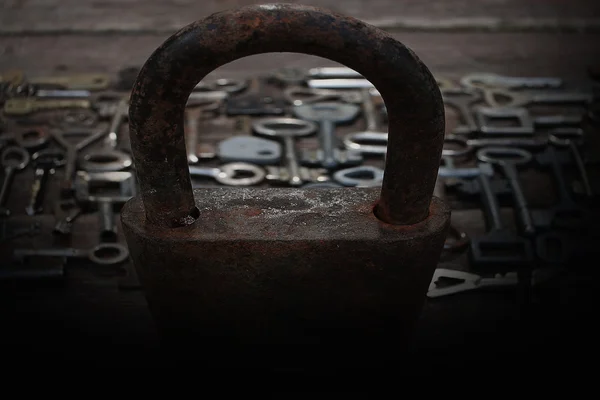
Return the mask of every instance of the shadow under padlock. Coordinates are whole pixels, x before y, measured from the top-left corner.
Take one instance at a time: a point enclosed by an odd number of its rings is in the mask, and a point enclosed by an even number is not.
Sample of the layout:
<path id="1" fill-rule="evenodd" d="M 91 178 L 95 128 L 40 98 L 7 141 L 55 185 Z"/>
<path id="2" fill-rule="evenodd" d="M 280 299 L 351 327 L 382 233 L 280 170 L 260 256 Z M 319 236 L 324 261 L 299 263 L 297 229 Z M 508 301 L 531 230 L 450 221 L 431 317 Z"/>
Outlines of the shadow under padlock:
<path id="1" fill-rule="evenodd" d="M 163 349 L 170 360 L 195 360 L 212 367 L 323 368 L 387 366 L 386 362 L 398 362 L 408 349 L 434 271 L 443 247 L 451 213 L 444 202 L 432 196 L 444 139 L 444 112 L 442 98 L 435 79 L 413 52 L 384 32 L 353 18 L 304 5 L 272 4 L 216 13 L 181 30 L 156 50 L 143 66 L 132 91 L 130 106 L 130 141 L 141 193 L 126 203 L 121 212 L 124 233 L 150 309 L 160 332 Z M 376 86 L 387 104 L 389 127 L 386 168 L 381 187 L 317 188 L 221 188 L 192 190 L 183 129 L 185 101 L 196 84 L 217 67 L 246 56 L 271 52 L 299 52 L 328 58 L 358 71 Z"/>

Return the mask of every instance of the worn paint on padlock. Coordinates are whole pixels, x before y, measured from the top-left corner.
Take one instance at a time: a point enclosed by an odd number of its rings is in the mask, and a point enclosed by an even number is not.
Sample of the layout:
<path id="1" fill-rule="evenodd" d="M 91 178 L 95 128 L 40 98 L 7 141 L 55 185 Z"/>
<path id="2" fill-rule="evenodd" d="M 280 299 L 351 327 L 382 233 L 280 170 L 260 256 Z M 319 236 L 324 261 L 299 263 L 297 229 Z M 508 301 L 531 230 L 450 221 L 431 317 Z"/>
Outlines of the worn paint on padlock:
<path id="1" fill-rule="evenodd" d="M 444 242 L 450 211 L 439 199 L 432 199 L 444 138 L 444 111 L 440 91 L 431 73 L 413 52 L 384 32 L 355 19 L 302 5 L 270 4 L 217 13 L 181 29 L 156 50 L 142 68 L 132 92 L 130 107 L 130 137 L 141 193 L 122 208 L 122 222 L 131 254 L 145 291 L 148 302 L 164 340 L 178 357 L 200 358 L 209 363 L 280 362 L 296 365 L 317 361 L 339 365 L 398 357 L 398 350 L 405 347 L 419 313 Z M 183 131 L 183 113 L 186 99 L 199 80 L 219 66 L 242 57 L 267 52 L 298 52 L 329 58 L 357 71 L 377 87 L 388 107 L 389 133 L 385 175 L 380 188 L 257 189 L 191 189 Z"/>

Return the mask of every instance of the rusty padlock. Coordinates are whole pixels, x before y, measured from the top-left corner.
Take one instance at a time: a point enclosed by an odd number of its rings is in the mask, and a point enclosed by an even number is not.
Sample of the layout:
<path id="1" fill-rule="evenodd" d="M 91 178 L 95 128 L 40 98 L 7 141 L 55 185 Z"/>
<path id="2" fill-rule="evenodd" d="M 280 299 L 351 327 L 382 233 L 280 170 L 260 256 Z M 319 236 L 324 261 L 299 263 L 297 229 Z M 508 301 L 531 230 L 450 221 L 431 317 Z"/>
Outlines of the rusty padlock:
<path id="1" fill-rule="evenodd" d="M 217 13 L 182 28 L 154 51 L 141 70 L 133 89 L 130 104 L 131 146 L 142 195 L 129 200 L 121 212 L 127 243 L 164 345 L 170 355 L 196 359 L 204 365 L 309 365 L 353 365 L 397 358 L 408 344 L 444 243 L 450 212 L 446 205 L 432 195 L 440 162 L 444 133 L 444 110 L 440 92 L 432 74 L 412 51 L 386 33 L 359 20 L 309 6 L 270 3 Z M 389 135 L 385 175 L 381 188 L 325 188 L 313 189 L 239 188 L 191 189 L 183 131 L 186 99 L 198 82 L 214 69 L 242 57 L 269 52 L 299 52 L 331 59 L 358 71 L 379 89 L 389 112 Z"/>

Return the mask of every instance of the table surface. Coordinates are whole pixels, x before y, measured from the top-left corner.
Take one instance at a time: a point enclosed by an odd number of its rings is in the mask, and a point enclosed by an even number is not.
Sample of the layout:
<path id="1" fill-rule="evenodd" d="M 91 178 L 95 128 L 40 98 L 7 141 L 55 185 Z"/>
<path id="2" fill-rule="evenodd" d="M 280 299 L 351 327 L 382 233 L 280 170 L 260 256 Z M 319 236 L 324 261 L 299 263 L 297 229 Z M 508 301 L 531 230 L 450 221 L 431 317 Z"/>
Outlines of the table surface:
<path id="1" fill-rule="evenodd" d="M 586 68 L 600 65 L 599 35 L 595 27 L 599 6 L 585 1 L 473 1 L 459 0 L 432 2 L 408 1 L 354 1 L 336 2 L 323 0 L 309 3 L 330 8 L 366 20 L 391 31 L 395 37 L 413 49 L 434 74 L 455 79 L 469 72 L 490 72 L 519 76 L 560 76 L 570 85 L 578 87 L 587 83 Z M 592 349 L 594 328 L 593 299 L 594 261 L 574 267 L 566 276 L 524 301 L 525 294 L 515 290 L 469 293 L 426 301 L 412 349 L 423 367 L 456 366 L 471 368 L 496 362 L 528 359 L 529 366 L 544 367 L 557 358 L 566 357 L 576 362 Z M 57 285 L 4 284 L 0 294 L 0 314 L 5 321 L 0 335 L 26 355 L 42 362 L 56 357 L 117 366 L 160 366 L 153 354 L 157 346 L 156 333 L 141 290 L 136 285 L 126 288 L 131 270 L 129 263 L 121 268 L 102 268 L 70 260 L 67 279 Z M 256 2 L 246 1 L 211 1 L 202 3 L 183 0 L 132 2 L 51 1 L 29 4 L 25 2 L 8 2 L 0 16 L 0 71 L 16 68 L 24 71 L 28 76 L 90 72 L 116 73 L 125 66 L 141 66 L 154 49 L 179 27 L 218 10 Z M 250 57 L 225 65 L 206 78 L 259 76 L 281 67 L 301 68 L 336 65 L 328 60 L 300 54 L 278 53 Z M 535 171 L 526 171 L 521 175 L 528 198 L 533 205 L 550 204 L 553 198 L 550 180 Z M 77 219 L 71 240 L 60 243 L 80 249 L 97 243 L 97 216 L 91 212 Z M 466 207 L 454 202 L 453 223 L 474 235 L 484 230 L 482 215 L 476 203 Z M 30 189 L 32 176 L 19 176 L 10 194 L 9 207 L 20 208 Z M 203 127 L 208 142 L 221 138 L 233 129 L 231 121 L 220 120 Z M 54 215 L 36 216 L 46 233 L 54 225 Z M 32 239 L 39 246 L 58 243 L 49 234 Z M 456 125 L 456 116 L 447 109 L 448 128 Z M 11 243 L 12 248 L 32 241 L 26 238 Z M 26 215 L 15 215 L 15 223 L 28 222 Z M 464 267 L 467 259 L 463 256 L 453 262 Z M 50 203 L 58 192 L 47 194 Z"/>

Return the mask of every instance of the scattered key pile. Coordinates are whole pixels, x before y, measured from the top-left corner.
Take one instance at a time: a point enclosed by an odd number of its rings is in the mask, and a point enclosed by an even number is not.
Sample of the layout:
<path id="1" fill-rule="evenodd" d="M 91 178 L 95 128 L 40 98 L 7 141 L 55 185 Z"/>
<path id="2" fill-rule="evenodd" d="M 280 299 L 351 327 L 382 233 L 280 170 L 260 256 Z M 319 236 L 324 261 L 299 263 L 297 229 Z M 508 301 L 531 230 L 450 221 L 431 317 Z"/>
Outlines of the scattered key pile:
<path id="1" fill-rule="evenodd" d="M 596 243 L 593 174 L 597 173 L 599 117 L 594 83 L 570 90 L 560 78 L 512 77 L 481 73 L 463 76 L 458 82 L 437 78 L 447 110 L 446 142 L 434 195 L 445 198 L 455 211 L 443 258 L 430 286 L 430 298 L 490 286 L 522 284 L 522 270 L 529 271 L 527 284 L 536 285 L 566 269 L 574 261 L 592 253 Z M 102 74 L 28 78 L 18 71 L 8 71 L 0 76 L 2 113 L 0 136 L 1 163 L 4 170 L 0 200 L 0 276 L 4 279 L 30 279 L 63 278 L 66 264 L 86 263 L 98 266 L 115 266 L 127 273 L 124 285 L 136 285 L 117 217 L 121 206 L 138 191 L 129 146 L 127 121 L 129 92 L 138 70 L 134 68 L 123 69 L 117 82 Z M 323 67 L 306 70 L 282 69 L 267 75 L 244 80 L 222 79 L 199 83 L 187 101 L 185 130 L 188 164 L 195 187 L 231 186 L 334 187 L 373 187 L 382 183 L 387 140 L 386 109 L 378 91 L 358 73 L 345 67 Z"/>

